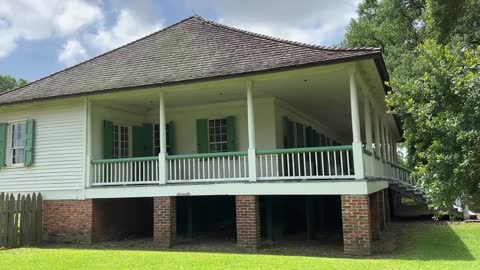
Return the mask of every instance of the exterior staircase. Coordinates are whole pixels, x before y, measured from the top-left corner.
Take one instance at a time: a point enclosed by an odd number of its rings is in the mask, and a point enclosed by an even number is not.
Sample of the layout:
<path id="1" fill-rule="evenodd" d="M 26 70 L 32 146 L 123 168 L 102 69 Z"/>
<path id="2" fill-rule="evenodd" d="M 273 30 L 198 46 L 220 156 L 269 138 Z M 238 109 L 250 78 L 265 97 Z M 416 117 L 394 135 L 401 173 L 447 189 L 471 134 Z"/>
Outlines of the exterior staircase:
<path id="1" fill-rule="evenodd" d="M 427 196 L 421 188 L 413 186 L 412 184 L 403 181 L 397 180 L 390 180 L 389 183 L 389 188 L 396 192 L 400 193 L 401 195 L 412 199 L 424 205 L 428 204 L 427 203 Z"/>

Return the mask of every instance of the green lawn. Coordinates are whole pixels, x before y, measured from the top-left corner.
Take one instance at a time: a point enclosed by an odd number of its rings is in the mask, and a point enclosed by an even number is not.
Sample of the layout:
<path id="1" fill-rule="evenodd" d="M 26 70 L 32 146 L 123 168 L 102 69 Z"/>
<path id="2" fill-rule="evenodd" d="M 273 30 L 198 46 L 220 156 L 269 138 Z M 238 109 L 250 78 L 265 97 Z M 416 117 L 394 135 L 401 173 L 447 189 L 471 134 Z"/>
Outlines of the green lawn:
<path id="1" fill-rule="evenodd" d="M 346 258 L 253 254 L 219 252 L 211 253 L 184 251 L 119 250 L 115 249 L 103 250 L 99 249 L 65 248 L 26 248 L 11 250 L 0 250 L 0 269 L 7 269 L 223 269 L 362 269 L 480 269 L 480 224 L 463 224 L 443 225 L 411 223 L 401 226 L 400 246 L 390 255 L 384 255 L 371 258 Z M 268 249 L 259 252 L 267 253 Z"/>

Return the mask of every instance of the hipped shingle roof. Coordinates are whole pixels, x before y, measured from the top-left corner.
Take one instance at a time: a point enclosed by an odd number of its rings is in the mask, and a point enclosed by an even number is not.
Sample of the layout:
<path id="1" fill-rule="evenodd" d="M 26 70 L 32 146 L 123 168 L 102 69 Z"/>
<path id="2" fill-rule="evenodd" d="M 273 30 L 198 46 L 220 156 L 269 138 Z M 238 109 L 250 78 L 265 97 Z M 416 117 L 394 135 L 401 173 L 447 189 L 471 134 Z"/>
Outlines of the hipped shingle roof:
<path id="1" fill-rule="evenodd" d="M 219 24 L 200 17 L 194 16 L 126 45 L 31 83 L 15 90 L 6 92 L 0 95 L 0 104 L 6 104 L 65 96 L 80 95 L 144 86 L 178 83 L 196 80 L 272 71 L 279 69 L 300 67 L 310 65 L 319 65 L 370 58 L 381 59 L 381 51 L 377 48 L 346 48 L 315 46 L 272 38 Z"/>

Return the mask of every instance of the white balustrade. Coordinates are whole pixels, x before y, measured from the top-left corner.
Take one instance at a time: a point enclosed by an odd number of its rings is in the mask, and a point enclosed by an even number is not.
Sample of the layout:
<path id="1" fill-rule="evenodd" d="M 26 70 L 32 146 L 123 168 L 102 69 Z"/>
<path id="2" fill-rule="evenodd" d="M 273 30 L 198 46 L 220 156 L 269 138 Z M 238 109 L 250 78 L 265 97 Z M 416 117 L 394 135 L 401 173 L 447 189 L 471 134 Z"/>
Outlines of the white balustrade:
<path id="1" fill-rule="evenodd" d="M 92 186 L 121 185 L 149 184 L 158 183 L 159 179 L 159 164 L 158 157 L 149 157 L 145 158 L 137 158 L 115 159 L 93 161 L 92 164 L 93 168 L 92 173 L 93 178 L 92 181 Z"/>
<path id="2" fill-rule="evenodd" d="M 167 171 L 168 183 L 191 182 L 204 182 L 238 180 L 248 180 L 248 163 L 247 152 L 228 152 L 226 153 L 202 154 L 183 155 L 171 156 L 167 158 Z"/>
<path id="3" fill-rule="evenodd" d="M 290 149 L 282 149 L 262 151 L 257 151 L 257 175 L 259 180 L 272 180 L 305 179 L 330 179 L 351 178 L 355 175 L 354 171 L 351 146 L 330 146 L 328 147 L 318 147 Z"/>

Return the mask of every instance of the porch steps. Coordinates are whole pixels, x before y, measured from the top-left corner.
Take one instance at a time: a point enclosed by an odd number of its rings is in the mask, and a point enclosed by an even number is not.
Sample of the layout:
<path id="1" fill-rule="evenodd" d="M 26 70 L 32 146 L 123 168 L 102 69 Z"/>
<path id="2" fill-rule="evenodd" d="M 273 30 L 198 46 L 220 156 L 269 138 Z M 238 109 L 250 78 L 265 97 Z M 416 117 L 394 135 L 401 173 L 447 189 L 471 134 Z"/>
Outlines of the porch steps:
<path id="1" fill-rule="evenodd" d="M 407 183 L 398 181 L 396 180 L 390 180 L 389 183 L 389 188 L 399 193 L 404 196 L 412 199 L 424 205 L 428 204 L 427 203 L 427 197 L 425 193 L 419 188 L 413 186 Z"/>

